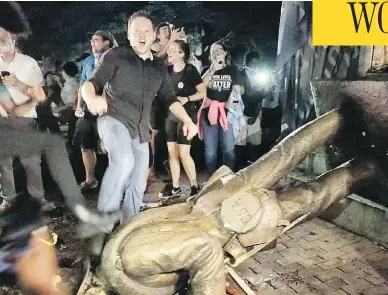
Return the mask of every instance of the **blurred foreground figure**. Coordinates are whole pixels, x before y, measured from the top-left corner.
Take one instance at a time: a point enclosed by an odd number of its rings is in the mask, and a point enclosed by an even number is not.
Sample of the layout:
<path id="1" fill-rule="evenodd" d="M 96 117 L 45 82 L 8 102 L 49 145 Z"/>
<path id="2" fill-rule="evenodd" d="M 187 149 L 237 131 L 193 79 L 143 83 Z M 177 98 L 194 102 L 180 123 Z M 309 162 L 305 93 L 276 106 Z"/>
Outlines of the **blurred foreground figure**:
<path id="1" fill-rule="evenodd" d="M 45 227 L 44 227 L 33 233 L 29 243 L 30 251 L 21 257 L 16 263 L 18 270 L 18 276 L 20 281 L 26 288 L 30 289 L 40 295 L 70 295 L 70 293 L 66 290 L 56 285 L 56 276 L 59 271 L 58 263 L 56 257 L 55 248 L 49 245 L 52 238 Z"/>
<path id="2" fill-rule="evenodd" d="M 0 150 L 0 159 L 5 159 L 11 157 L 26 157 L 42 153 L 46 157 L 47 163 L 53 178 L 57 183 L 65 199 L 67 205 L 83 224 L 88 224 L 82 228 L 88 230 L 79 233 L 84 237 L 90 236 L 98 232 L 105 228 L 107 222 L 110 224 L 116 221 L 121 217 L 120 213 L 110 215 L 94 214 L 87 209 L 84 204 L 84 199 L 81 193 L 73 173 L 68 156 L 64 141 L 60 136 L 54 135 L 44 132 L 40 132 L 29 124 L 27 119 L 19 118 L 12 118 L 37 104 L 46 100 L 46 96 L 41 86 L 32 87 L 28 86 L 22 89 L 31 100 L 16 106 L 4 85 L 0 84 L 0 104 L 7 112 L 11 116 L 8 118 L 0 118 L 0 127 L 2 131 L 0 134 L 0 139 L 2 143 Z M 29 27 L 25 17 L 22 13 L 19 6 L 13 2 L 0 2 L 0 27 L 15 34 L 15 36 L 21 35 L 25 36 L 29 34 Z M 5 50 L 8 45 L 7 40 L 0 40 L 0 51 Z M 3 15 L 4 12 L 9 12 L 9 15 Z"/>
<path id="3" fill-rule="evenodd" d="M 178 204 L 167 207 L 148 210 L 136 216 L 114 233 L 104 249 L 98 276 L 108 289 L 114 289 L 118 294 L 135 295 L 172 295 L 189 284 L 193 295 L 224 295 L 226 287 L 224 262 L 235 267 L 265 247 L 275 246 L 277 237 L 292 228 L 317 216 L 331 205 L 353 192 L 358 185 L 370 184 L 372 180 L 377 179 L 380 171 L 372 161 L 356 158 L 322 175 L 315 180 L 277 193 L 273 187 L 279 180 L 290 172 L 299 164 L 315 149 L 337 136 L 345 121 L 341 111 L 334 110 L 295 131 L 273 148 L 270 152 L 248 167 L 235 174 L 228 168 L 223 166 L 211 177 L 193 203 Z"/>
<path id="4" fill-rule="evenodd" d="M 41 86 L 24 88 L 26 95 L 32 99 L 23 104 L 16 106 L 5 87 L 1 82 L 0 87 L 0 103 L 10 116 L 10 118 L 0 118 L 0 139 L 2 143 L 0 150 L 0 160 L 15 156 L 26 157 L 36 154 L 43 153 L 46 157 L 51 174 L 61 190 L 68 206 L 81 222 L 83 230 L 79 232 L 82 237 L 87 237 L 99 232 L 106 227 L 106 223 L 110 224 L 122 217 L 119 213 L 105 216 L 92 213 L 85 207 L 84 200 L 76 181 L 69 160 L 64 141 L 61 137 L 47 133 L 42 133 L 33 128 L 22 119 L 11 118 L 43 101 L 47 98 Z M 20 257 L 16 262 L 19 278 L 26 286 L 42 295 L 64 295 L 68 292 L 57 289 L 55 285 L 55 276 L 58 268 L 54 248 L 46 244 L 49 236 L 45 231 L 32 235 L 28 252 Z M 6 254 L 16 250 L 22 250 L 26 247 L 25 243 L 32 231 L 39 226 L 39 217 L 40 206 L 26 208 L 24 206 L 22 211 L 26 209 L 33 210 L 32 214 L 36 214 L 36 223 L 24 224 L 25 219 L 33 216 L 22 216 L 17 208 L 10 208 L 0 216 L 0 234 L 1 252 Z M 13 34 L 14 38 L 21 37 L 27 37 L 31 33 L 28 22 L 19 5 L 14 2 L 0 2 L 0 26 Z M 4 40 L 0 40 L 0 50 L 5 50 L 9 44 Z M 21 252 L 13 254 L 21 255 Z"/>

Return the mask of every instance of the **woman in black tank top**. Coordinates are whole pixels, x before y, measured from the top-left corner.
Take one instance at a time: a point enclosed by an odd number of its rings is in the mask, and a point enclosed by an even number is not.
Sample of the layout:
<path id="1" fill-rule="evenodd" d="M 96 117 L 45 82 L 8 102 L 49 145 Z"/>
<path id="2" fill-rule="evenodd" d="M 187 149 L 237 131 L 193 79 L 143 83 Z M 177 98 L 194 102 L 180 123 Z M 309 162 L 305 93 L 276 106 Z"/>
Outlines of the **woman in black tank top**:
<path id="1" fill-rule="evenodd" d="M 201 100 L 205 97 L 206 90 L 202 80 L 196 68 L 187 62 L 190 56 L 189 45 L 183 40 L 178 40 L 170 44 L 168 51 L 168 60 L 171 65 L 169 69 L 170 76 L 174 86 L 175 92 L 179 100 L 195 124 Z M 191 142 L 184 136 L 182 128 L 182 123 L 175 118 L 170 112 L 166 121 L 166 131 L 169 156 L 169 162 L 172 178 L 172 184 L 167 184 L 162 193 L 163 197 L 179 196 L 181 193 L 179 182 L 180 172 L 180 160 L 191 183 L 191 195 L 196 195 L 199 189 L 196 177 L 196 171 L 195 164 L 190 154 L 190 148 Z"/>

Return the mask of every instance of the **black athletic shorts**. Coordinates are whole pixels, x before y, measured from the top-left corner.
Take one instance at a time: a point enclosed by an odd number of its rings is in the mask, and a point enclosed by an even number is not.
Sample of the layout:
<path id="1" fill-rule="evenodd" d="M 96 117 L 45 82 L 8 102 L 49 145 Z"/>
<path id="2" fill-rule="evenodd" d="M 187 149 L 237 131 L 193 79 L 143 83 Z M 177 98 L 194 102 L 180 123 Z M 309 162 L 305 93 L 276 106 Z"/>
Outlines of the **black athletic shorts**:
<path id="1" fill-rule="evenodd" d="M 183 123 L 179 121 L 176 119 L 172 119 L 170 115 L 166 120 L 165 126 L 166 136 L 166 141 L 169 142 L 175 142 L 178 144 L 187 145 L 191 145 L 191 140 L 188 140 L 186 136 L 184 136 L 182 126 L 183 128 Z"/>
<path id="2" fill-rule="evenodd" d="M 97 128 L 97 117 L 92 115 L 89 113 L 85 113 L 85 117 L 79 118 L 76 124 L 74 137 L 73 138 L 73 145 L 82 149 L 97 150 L 98 144 L 98 140 L 99 138 Z"/>

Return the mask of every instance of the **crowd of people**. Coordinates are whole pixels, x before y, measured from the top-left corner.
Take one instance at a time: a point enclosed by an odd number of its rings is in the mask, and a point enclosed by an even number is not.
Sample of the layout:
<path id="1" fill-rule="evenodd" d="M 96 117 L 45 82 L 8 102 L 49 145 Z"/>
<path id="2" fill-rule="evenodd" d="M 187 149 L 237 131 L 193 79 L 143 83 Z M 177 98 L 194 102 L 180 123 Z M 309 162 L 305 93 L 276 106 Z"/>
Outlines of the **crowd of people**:
<path id="1" fill-rule="evenodd" d="M 211 174 L 222 164 L 233 170 L 243 167 L 267 152 L 280 135 L 281 110 L 276 93 L 276 83 L 270 80 L 262 81 L 257 78 L 262 66 L 262 57 L 256 52 L 248 52 L 245 57 L 245 66 L 242 71 L 233 66 L 228 48 L 220 42 L 216 42 L 210 47 L 209 66 L 200 71 L 190 63 L 193 58 L 184 28 L 176 28 L 168 22 L 164 22 L 155 27 L 149 14 L 143 11 L 133 13 L 128 22 L 128 39 L 131 46 L 119 46 L 111 32 L 99 30 L 89 36 L 92 54 L 84 59 L 80 67 L 73 61 L 68 61 L 61 66 L 60 74 L 49 71 L 43 74 L 35 59 L 17 51 L 12 35 L 5 28 L 0 28 L 0 66 L 1 78 L 0 89 L 1 115 L 23 131 L 35 129 L 43 135 L 42 140 L 49 141 L 56 137 L 43 137 L 49 134 L 60 134 L 60 125 L 68 125 L 67 148 L 80 149 L 85 170 L 85 178 L 79 185 L 78 190 L 83 193 L 99 189 L 97 210 L 107 214 L 121 211 L 130 216 L 138 214 L 143 203 L 158 202 L 158 198 L 145 198 L 148 181 L 153 173 L 156 151 L 155 139 L 161 132 L 165 134 L 171 180 L 160 194 L 160 198 L 172 198 L 183 195 L 180 180 L 182 165 L 190 182 L 190 196 L 196 195 L 201 187 L 197 179 L 197 169 L 191 154 L 192 139 L 198 135 L 204 144 L 204 154 L 207 170 Z M 52 167 L 50 171 L 57 182 L 69 205 L 80 216 L 75 204 L 81 200 L 80 194 L 69 181 L 65 183 L 64 179 L 75 181 L 66 164 L 54 162 L 64 158 L 62 147 L 46 141 L 46 147 L 27 152 L 12 153 L 0 162 L 2 202 L 0 210 L 5 210 L 11 206 L 17 195 L 13 172 L 14 155 L 18 156 L 26 171 L 28 193 L 40 201 L 44 210 L 52 210 L 56 205 L 45 199 L 41 168 L 42 151 Z M 115 225 L 114 220 L 98 225 L 102 230 L 91 238 L 91 254 L 100 255 L 106 235 L 112 231 Z M 95 175 L 96 154 L 101 151 L 108 155 L 109 163 L 100 185 Z M 46 100 L 36 98 L 40 90 L 45 92 Z M 245 146 L 243 153 L 239 152 L 238 146 Z M 40 294 L 58 294 L 45 290 Z"/>

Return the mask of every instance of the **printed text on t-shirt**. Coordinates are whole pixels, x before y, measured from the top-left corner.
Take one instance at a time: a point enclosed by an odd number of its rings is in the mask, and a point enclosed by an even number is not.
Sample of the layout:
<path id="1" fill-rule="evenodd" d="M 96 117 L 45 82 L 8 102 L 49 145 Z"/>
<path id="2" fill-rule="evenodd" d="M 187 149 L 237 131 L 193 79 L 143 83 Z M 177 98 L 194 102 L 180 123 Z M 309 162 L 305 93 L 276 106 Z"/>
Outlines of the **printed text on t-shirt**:
<path id="1" fill-rule="evenodd" d="M 230 90 L 232 82 L 232 80 L 231 75 L 213 75 L 211 84 L 211 88 L 215 90 L 221 91 L 226 90 Z"/>

